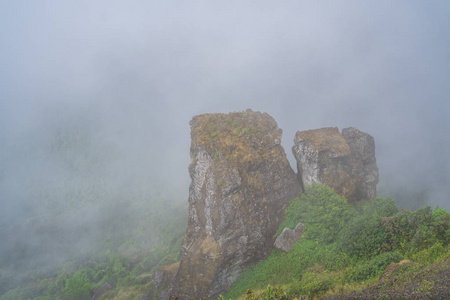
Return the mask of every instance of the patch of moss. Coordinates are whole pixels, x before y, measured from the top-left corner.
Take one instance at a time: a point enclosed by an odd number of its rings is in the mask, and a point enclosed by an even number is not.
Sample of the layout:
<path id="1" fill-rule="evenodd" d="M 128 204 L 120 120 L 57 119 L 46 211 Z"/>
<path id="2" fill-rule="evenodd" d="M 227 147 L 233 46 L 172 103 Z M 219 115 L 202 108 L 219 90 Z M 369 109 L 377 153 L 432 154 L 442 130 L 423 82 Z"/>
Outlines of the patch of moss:
<path id="1" fill-rule="evenodd" d="M 227 114 L 218 113 L 210 114 L 205 114 L 194 117 L 191 123 L 191 137 L 193 142 L 193 146 L 201 146 L 205 147 L 213 158 L 218 158 L 222 156 L 229 160 L 248 166 L 248 164 L 261 159 L 268 159 L 271 152 L 266 150 L 278 144 L 281 139 L 282 132 L 273 118 L 266 113 L 256 112 L 250 110 L 243 112 L 234 112 Z"/>
<path id="2" fill-rule="evenodd" d="M 311 130 L 302 131 L 296 133 L 296 138 L 309 141 L 314 147 L 318 151 L 328 150 L 332 152 L 335 156 L 345 156 L 350 154 L 350 147 L 345 139 L 339 131 L 337 127 L 324 128 Z"/>

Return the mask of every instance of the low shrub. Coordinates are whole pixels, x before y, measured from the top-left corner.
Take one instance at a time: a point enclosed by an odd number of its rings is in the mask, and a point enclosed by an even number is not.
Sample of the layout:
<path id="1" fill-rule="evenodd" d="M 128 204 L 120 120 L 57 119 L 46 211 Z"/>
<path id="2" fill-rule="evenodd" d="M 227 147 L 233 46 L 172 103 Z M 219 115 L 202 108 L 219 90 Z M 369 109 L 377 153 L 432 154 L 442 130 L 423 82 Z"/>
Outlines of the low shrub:
<path id="1" fill-rule="evenodd" d="M 356 215 L 356 210 L 345 198 L 337 194 L 333 189 L 326 185 L 317 183 L 306 187 L 304 194 L 299 198 L 294 199 L 288 208 L 285 212 L 285 221 L 279 226 L 278 234 L 285 228 L 294 228 L 300 222 L 305 223 L 305 231 L 304 238 L 325 243 L 332 243 L 342 228 L 350 219 Z"/>
<path id="2" fill-rule="evenodd" d="M 83 270 L 78 270 L 80 271 L 75 272 L 71 278 L 67 279 L 65 283 L 64 294 L 65 299 L 75 299 L 79 300 L 84 299 L 89 299 L 93 285 L 91 281 Z"/>
<path id="3" fill-rule="evenodd" d="M 386 232 L 386 242 L 382 247 L 387 250 L 396 249 L 404 253 L 410 254 L 427 249 L 437 243 L 441 243 L 445 248 L 450 242 L 450 214 L 443 209 L 437 207 L 433 210 L 428 206 L 413 212 L 405 210 L 393 216 L 381 218 L 382 224 Z"/>
<path id="4" fill-rule="evenodd" d="M 432 214 L 432 221 L 431 226 L 433 227 L 433 231 L 434 231 L 437 239 L 443 243 L 443 245 L 449 245 L 450 243 L 450 213 L 445 210 L 446 209 L 439 208 L 439 206 L 437 206 L 434 210 Z"/>
<path id="5" fill-rule="evenodd" d="M 380 219 L 372 215 L 360 215 L 360 216 L 353 218 L 342 230 L 339 234 L 338 240 L 341 245 L 344 252 L 351 256 L 368 259 L 381 252 L 382 246 L 386 241 L 385 239 L 386 233 Z"/>
<path id="6" fill-rule="evenodd" d="M 427 249 L 419 251 L 413 254 L 409 255 L 409 257 L 412 261 L 416 262 L 425 263 L 432 263 L 441 257 L 441 256 L 445 254 L 446 252 L 442 244 L 442 243 L 439 243 L 439 242 Z"/>
<path id="7" fill-rule="evenodd" d="M 347 271 L 345 276 L 345 280 L 349 282 L 359 282 L 364 281 L 371 278 L 379 276 L 391 263 L 395 263 L 400 261 L 404 258 L 399 252 L 394 251 L 381 254 L 375 257 L 368 261 L 363 262 L 351 268 Z"/>
<path id="8" fill-rule="evenodd" d="M 387 217 L 392 216 L 398 213 L 398 209 L 396 205 L 395 204 L 395 200 L 389 197 L 384 198 L 380 197 L 377 197 L 371 201 L 367 202 L 363 207 L 363 211 L 367 214 L 371 214 L 377 217 Z"/>
<path id="9" fill-rule="evenodd" d="M 326 270 L 321 272 L 308 271 L 303 274 L 301 280 L 296 280 L 292 282 L 289 288 L 289 293 L 297 295 L 302 297 L 306 296 L 308 299 L 311 298 L 313 299 L 322 295 L 326 293 L 332 287 L 334 282 L 332 276 Z"/>
<path id="10" fill-rule="evenodd" d="M 265 290 L 261 293 L 256 293 L 250 289 L 248 289 L 245 293 L 244 300 L 289 300 L 294 299 L 294 297 L 289 295 L 289 294 L 280 287 L 274 287 L 270 285 L 268 285 Z M 219 296 L 219 300 L 223 300 L 224 298 Z"/>

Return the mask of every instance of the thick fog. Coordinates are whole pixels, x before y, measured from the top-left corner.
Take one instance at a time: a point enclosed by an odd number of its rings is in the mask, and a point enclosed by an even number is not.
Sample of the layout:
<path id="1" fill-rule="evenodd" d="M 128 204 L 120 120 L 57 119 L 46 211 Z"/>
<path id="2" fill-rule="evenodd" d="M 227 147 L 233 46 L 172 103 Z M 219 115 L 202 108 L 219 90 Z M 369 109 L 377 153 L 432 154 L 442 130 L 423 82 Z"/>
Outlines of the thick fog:
<path id="1" fill-rule="evenodd" d="M 240 111 L 249 108 L 271 114 L 283 130 L 283 146 L 294 167 L 291 151 L 295 131 L 334 126 L 341 128 L 353 126 L 374 136 L 380 177 L 379 194 L 396 198 L 399 206 L 414 209 L 429 205 L 450 208 L 450 165 L 448 157 L 450 146 L 450 18 L 450 2 L 444 1 L 182 1 L 3 1 L 0 5 L 0 167 L 1 224 L 3 235 L 12 223 L 24 220 L 41 206 L 54 207 L 64 196 L 49 204 L 43 203 L 55 189 L 62 196 L 65 190 L 82 190 L 94 182 L 105 190 L 118 186 L 160 195 L 176 201 L 187 202 L 190 135 L 189 120 L 200 113 Z M 95 199 L 91 199 L 89 209 L 78 222 L 86 222 L 102 213 L 95 210 Z M 76 138 L 73 145 L 66 146 L 65 134 Z M 82 167 L 89 166 L 89 173 Z"/>

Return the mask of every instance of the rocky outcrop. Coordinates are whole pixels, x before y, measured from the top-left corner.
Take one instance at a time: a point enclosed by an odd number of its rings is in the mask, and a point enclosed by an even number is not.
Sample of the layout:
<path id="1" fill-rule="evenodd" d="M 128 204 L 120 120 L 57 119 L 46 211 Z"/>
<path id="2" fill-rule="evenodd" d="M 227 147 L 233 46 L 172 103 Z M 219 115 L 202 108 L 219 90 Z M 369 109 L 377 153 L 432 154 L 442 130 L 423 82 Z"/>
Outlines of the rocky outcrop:
<path id="1" fill-rule="evenodd" d="M 278 127 L 274 119 L 267 114 L 249 110 L 245 112 L 225 114 L 206 114 L 194 117 L 191 123 L 191 161 L 189 172 L 192 180 L 189 191 L 189 212 L 188 227 L 180 250 L 181 262 L 176 275 L 166 292 L 181 299 L 213 299 L 227 290 L 243 270 L 266 257 L 272 249 L 279 224 L 283 220 L 284 210 L 292 199 L 301 194 L 300 186 L 280 144 L 282 132 Z"/>
<path id="2" fill-rule="evenodd" d="M 279 249 L 286 252 L 289 252 L 293 246 L 302 236 L 304 232 L 304 225 L 303 223 L 299 223 L 295 228 L 296 229 L 284 228 L 282 232 L 277 238 L 275 242 L 274 246 Z"/>
<path id="3" fill-rule="evenodd" d="M 321 129 L 309 130 L 296 133 L 292 150 L 297 162 L 298 174 L 302 185 L 308 185 L 315 182 L 325 183 L 331 187 L 338 193 L 346 198 L 351 202 L 373 199 L 376 195 L 376 186 L 378 182 L 378 170 L 375 157 L 375 145 L 373 137 L 366 133 L 362 132 L 355 128 L 344 128 L 341 134 L 337 128 L 323 128 Z"/>
<path id="4" fill-rule="evenodd" d="M 349 164 L 351 167 L 351 173 L 359 178 L 356 185 L 356 199 L 363 199 L 370 200 L 376 197 L 376 187 L 379 180 L 378 168 L 376 163 L 375 152 L 375 145 L 374 138 L 369 134 L 362 132 L 355 128 L 351 127 L 342 129 L 342 134 L 350 146 L 351 154 L 351 160 Z"/>

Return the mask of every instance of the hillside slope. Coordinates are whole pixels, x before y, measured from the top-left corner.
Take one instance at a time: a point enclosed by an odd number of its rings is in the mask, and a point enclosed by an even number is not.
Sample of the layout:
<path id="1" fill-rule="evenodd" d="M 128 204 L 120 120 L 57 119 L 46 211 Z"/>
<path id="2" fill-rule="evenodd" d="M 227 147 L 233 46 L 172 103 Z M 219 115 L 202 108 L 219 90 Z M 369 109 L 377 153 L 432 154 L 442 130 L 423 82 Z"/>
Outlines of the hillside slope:
<path id="1" fill-rule="evenodd" d="M 414 212 L 406 211 L 399 212 L 392 199 L 377 198 L 373 201 L 358 205 L 349 204 L 346 199 L 338 195 L 330 188 L 321 184 L 309 186 L 301 198 L 295 200 L 287 210 L 285 222 L 281 224 L 279 232 L 285 227 L 293 228 L 299 221 L 305 224 L 306 232 L 288 253 L 275 249 L 268 258 L 243 273 L 224 296 L 224 299 L 237 299 L 247 293 L 246 299 L 267 299 L 267 285 L 281 287 L 279 299 L 291 299 L 302 296 L 317 298 L 327 295 L 333 299 L 341 299 L 341 297 L 365 297 L 379 291 L 378 295 L 393 293 L 393 295 L 421 295 L 424 290 L 437 297 L 448 294 L 448 276 L 450 229 L 450 214 L 443 209 L 426 207 Z M 377 282 L 387 267 L 406 259 L 412 262 L 403 265 L 390 274 L 384 281 Z"/>

